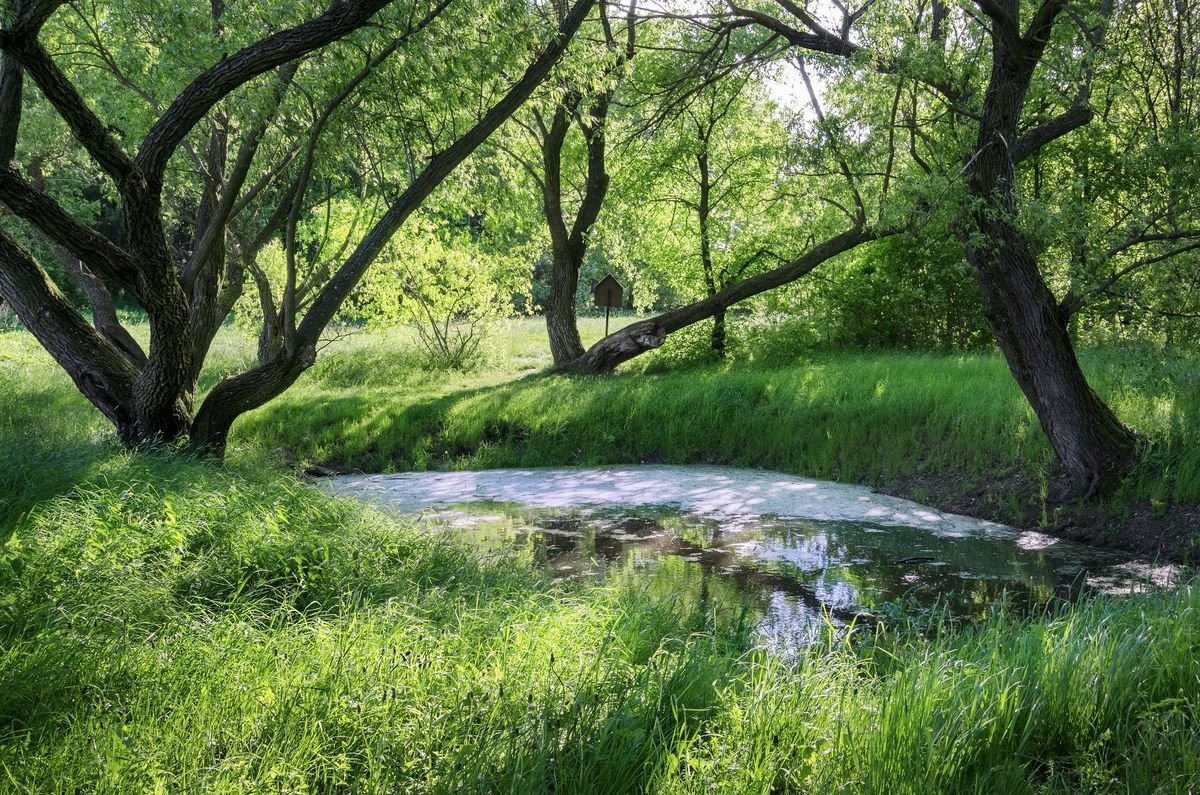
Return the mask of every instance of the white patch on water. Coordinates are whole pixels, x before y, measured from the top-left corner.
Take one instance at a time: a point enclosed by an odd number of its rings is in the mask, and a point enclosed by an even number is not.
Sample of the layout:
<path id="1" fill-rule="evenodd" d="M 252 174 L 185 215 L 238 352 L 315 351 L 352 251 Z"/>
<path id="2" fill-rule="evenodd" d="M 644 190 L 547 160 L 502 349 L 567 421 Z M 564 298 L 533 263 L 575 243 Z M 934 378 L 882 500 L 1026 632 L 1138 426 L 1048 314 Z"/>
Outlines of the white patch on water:
<path id="1" fill-rule="evenodd" d="M 868 548 L 876 550 L 875 557 L 890 557 L 889 566 L 920 565 L 925 573 L 950 566 L 960 580 L 1005 579 L 1024 582 L 1038 566 L 1050 566 L 1060 578 L 1084 580 L 1090 588 L 1115 594 L 1175 585 L 1183 574 L 1180 567 L 1154 564 L 1068 542 L 1039 532 L 1021 531 L 989 521 L 947 513 L 865 488 L 763 471 L 710 466 L 670 466 L 652 465 L 593 468 L 506 469 L 470 472 L 435 472 L 335 477 L 322 482 L 332 492 L 375 501 L 440 527 L 463 531 L 509 522 L 496 539 L 511 538 L 514 533 L 548 533 L 561 538 L 583 539 L 586 530 L 649 555 L 669 553 L 676 539 L 672 530 L 658 526 L 626 525 L 605 512 L 663 508 L 714 523 L 715 550 L 725 549 L 739 557 L 740 565 L 785 567 L 807 577 L 838 568 L 869 567 Z M 569 509 L 574 519 L 548 527 L 504 518 L 502 503 L 533 511 Z M 790 522 L 842 522 L 857 525 L 861 540 L 843 530 L 834 534 L 809 526 L 788 537 L 767 531 Z M 906 548 L 888 547 L 888 539 L 902 532 L 897 528 L 915 528 L 929 533 L 920 540 L 904 534 Z M 839 591 L 821 596 L 826 605 L 853 602 Z M 916 585 L 924 575 L 907 570 L 900 581 Z M 1010 560 L 995 551 L 1007 545 L 1019 554 Z M 579 564 L 559 561 L 555 568 L 566 572 Z M 700 560 L 703 553 L 688 553 L 685 560 Z M 1044 571 L 1029 582 L 1044 582 Z"/>
<path id="2" fill-rule="evenodd" d="M 706 466 L 627 466 L 599 468 L 502 469 L 472 472 L 437 472 L 335 477 L 326 482 L 334 492 L 374 499 L 405 513 L 483 501 L 514 503 L 531 508 L 663 506 L 717 521 L 727 530 L 750 524 L 765 516 L 794 519 L 863 522 L 888 526 L 919 527 L 944 537 L 985 536 L 995 538 L 1017 538 L 1017 532 L 998 523 L 942 512 L 906 500 L 874 493 L 869 488 L 802 478 L 773 472 Z"/>

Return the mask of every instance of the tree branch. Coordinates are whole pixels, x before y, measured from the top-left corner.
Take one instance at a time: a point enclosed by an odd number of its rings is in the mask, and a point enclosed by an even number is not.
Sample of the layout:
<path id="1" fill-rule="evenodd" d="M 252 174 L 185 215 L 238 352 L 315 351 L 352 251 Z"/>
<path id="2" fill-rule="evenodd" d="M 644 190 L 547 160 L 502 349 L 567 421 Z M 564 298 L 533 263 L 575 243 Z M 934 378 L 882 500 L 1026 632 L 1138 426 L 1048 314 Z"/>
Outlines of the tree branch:
<path id="1" fill-rule="evenodd" d="M 393 204 L 360 243 L 313 302 L 298 330 L 298 340 L 301 345 L 315 345 L 323 330 L 380 252 L 405 220 L 444 179 L 504 122 L 527 99 L 546 77 L 567 48 L 569 41 L 590 11 L 596 0 L 578 0 L 558 28 L 552 41 L 544 47 L 519 80 L 474 126 L 444 150 L 434 156 L 426 167 Z"/>
<path id="2" fill-rule="evenodd" d="M 89 269 L 108 282 L 124 288 L 136 297 L 140 297 L 141 290 L 136 269 L 128 254 L 105 237 L 78 222 L 53 199 L 27 183 L 9 165 L 0 165 L 0 199 L 13 213 L 29 222 L 53 242 L 61 246 L 88 265 Z"/>
<path id="3" fill-rule="evenodd" d="M 389 4 L 392 0 L 345 0 L 334 3 L 328 11 L 312 20 L 263 39 L 222 60 L 192 81 L 176 98 L 147 134 L 137 155 L 137 161 L 152 189 L 159 190 L 166 163 L 185 136 L 214 105 L 234 90 L 257 76 L 337 40 L 359 29 L 378 11 Z"/>

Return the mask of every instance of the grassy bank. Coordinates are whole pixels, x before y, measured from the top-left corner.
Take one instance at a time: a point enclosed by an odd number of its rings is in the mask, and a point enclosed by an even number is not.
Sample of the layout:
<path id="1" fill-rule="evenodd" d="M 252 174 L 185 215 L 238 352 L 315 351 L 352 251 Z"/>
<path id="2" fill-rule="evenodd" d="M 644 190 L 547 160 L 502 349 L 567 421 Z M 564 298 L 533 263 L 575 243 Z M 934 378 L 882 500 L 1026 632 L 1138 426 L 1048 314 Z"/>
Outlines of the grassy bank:
<path id="1" fill-rule="evenodd" d="M 410 792 L 1049 792 L 1072 791 L 1185 792 L 1200 785 L 1200 589 L 1090 602 L 1036 620 L 997 614 L 975 629 L 917 632 L 898 627 L 833 635 L 795 660 L 777 660 L 749 647 L 754 615 L 704 604 L 696 594 L 617 577 L 590 586 L 553 583 L 517 560 L 485 560 L 447 538 L 430 537 L 375 509 L 332 498 L 296 480 L 270 453 L 280 445 L 306 456 L 431 465 L 599 462 L 609 453 L 731 461 L 882 477 L 905 465 L 904 445 L 875 436 L 876 455 L 845 454 L 813 422 L 839 420 L 838 433 L 866 433 L 868 407 L 882 413 L 898 383 L 956 396 L 954 411 L 900 398 L 917 439 L 952 439 L 923 458 L 985 473 L 995 460 L 977 452 L 980 428 L 993 428 L 1000 459 L 1015 467 L 1045 448 L 1031 428 L 1018 441 L 1005 437 L 1003 417 L 1021 410 L 1011 395 L 982 399 L 964 385 L 999 382 L 994 359 L 860 356 L 839 361 L 814 358 L 792 371 L 755 363 L 619 378 L 512 382 L 519 340 L 491 371 L 443 380 L 407 367 L 378 337 L 351 340 L 284 401 L 247 419 L 226 467 L 119 452 L 108 429 L 23 334 L 0 336 L 0 538 L 0 791 Z M 722 408 L 736 408 L 743 433 L 767 417 L 791 418 L 786 430 L 756 441 L 721 427 Z M 234 366 L 245 351 L 233 338 L 221 350 L 216 369 Z M 373 382 L 357 416 L 349 410 L 359 381 Z M 921 379 L 931 362 L 956 377 Z M 1131 388 L 1130 406 L 1154 403 Z"/>
<path id="2" fill-rule="evenodd" d="M 244 419 L 234 431 L 240 442 L 342 470 L 374 471 L 655 462 L 732 464 L 870 485 L 953 510 L 1024 526 L 1075 527 L 1086 540 L 1138 547 L 1153 555 L 1161 548 L 1176 556 L 1189 556 L 1200 517 L 1200 430 L 1192 420 L 1200 414 L 1200 369 L 1194 356 L 1150 351 L 1085 350 L 1081 357 L 1093 384 L 1124 420 L 1143 433 L 1147 447 L 1143 465 L 1108 503 L 1081 509 L 1053 504 L 1053 457 L 1040 427 L 999 355 L 884 352 L 795 354 L 770 339 L 725 363 L 688 361 L 676 346 L 638 360 L 612 377 L 538 377 L 548 361 L 536 321 L 521 321 L 500 337 L 493 365 L 476 374 L 434 378 L 410 365 L 404 336 L 364 335 L 332 349 L 289 395 Z"/>
<path id="3" fill-rule="evenodd" d="M 694 593 L 665 594 L 615 578 L 605 585 L 555 585 L 516 561 L 481 560 L 449 539 L 426 536 L 375 510 L 331 498 L 269 467 L 226 467 L 116 454 L 97 462 L 87 482 L 39 505 L 19 524 L 0 554 L 0 791 L 408 792 L 1038 792 L 1071 791 L 1184 792 L 1199 783 L 1200 589 L 1090 603 L 1038 621 L 997 616 L 974 630 L 921 635 L 898 629 L 836 636 L 787 663 L 747 649 L 752 616 L 701 609 Z"/>

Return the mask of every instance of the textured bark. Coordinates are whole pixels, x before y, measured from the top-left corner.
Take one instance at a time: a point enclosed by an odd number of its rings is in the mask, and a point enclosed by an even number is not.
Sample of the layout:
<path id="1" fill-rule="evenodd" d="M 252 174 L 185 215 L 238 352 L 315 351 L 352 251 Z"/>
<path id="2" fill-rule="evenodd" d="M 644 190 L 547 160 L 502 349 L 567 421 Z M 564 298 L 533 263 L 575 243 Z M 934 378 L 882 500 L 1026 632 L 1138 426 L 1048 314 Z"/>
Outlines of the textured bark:
<path id="1" fill-rule="evenodd" d="M 196 246 L 181 268 L 167 241 L 161 195 L 164 168 L 187 134 L 222 99 L 256 76 L 282 65 L 275 103 L 290 80 L 297 59 L 364 26 L 390 0 L 343 0 L 310 21 L 267 37 L 225 58 L 192 81 L 157 120 L 132 159 L 37 39 L 41 24 L 59 3 L 18 3 L 16 17 L 0 33 L 0 201 L 39 230 L 56 247 L 93 300 L 104 335 L 93 330 L 28 254 L 0 229 L 0 293 L 96 406 L 115 423 L 126 445 L 170 443 L 190 434 L 192 447 L 220 454 L 235 417 L 279 395 L 313 362 L 315 347 L 326 325 L 397 228 L 453 170 L 515 110 L 545 78 L 595 1 L 580 0 L 565 16 L 553 40 L 540 51 L 522 77 L 467 133 L 435 156 L 325 285 L 298 326 L 299 301 L 293 288 L 287 307 L 271 307 L 280 327 L 269 339 L 258 367 L 220 383 L 192 418 L 195 382 L 213 336 L 241 290 L 245 270 L 266 240 L 259 237 L 246 252 L 226 253 L 230 223 L 263 184 L 241 192 L 272 107 L 244 136 L 228 174 L 224 120 L 218 119 L 201 166 L 207 179 L 196 219 Z M 15 151 L 23 81 L 30 78 L 92 159 L 113 181 L 119 196 L 125 231 L 121 247 L 74 220 L 55 200 L 30 185 L 8 163 Z M 146 309 L 152 342 L 146 355 L 120 338 L 109 291 L 119 286 Z M 423 28 L 452 1 L 441 0 L 344 88 L 343 99 L 410 34 Z M 222 0 L 211 0 L 213 21 L 220 36 Z M 284 195 L 281 209 L 290 209 L 298 189 Z M 287 212 L 269 222 L 273 235 Z"/>
<path id="2" fill-rule="evenodd" d="M 139 369 L 145 365 L 148 358 L 140 345 L 119 321 L 111 293 L 101 281 L 89 271 L 82 261 L 56 246 L 55 254 L 64 265 L 73 280 L 87 296 L 92 312 L 94 328 L 126 356 L 134 367 Z"/>
<path id="3" fill-rule="evenodd" d="M 135 443 L 137 436 L 133 410 L 133 385 L 138 373 L 122 352 L 89 326 L 30 255 L 0 230 L 0 292 L 25 326 L 69 375 L 77 387 L 115 426 L 125 444 Z"/>
<path id="4" fill-rule="evenodd" d="M 1025 153 L 1015 142 L 1026 93 L 1061 3 L 1049 0 L 1037 11 L 1025 35 L 1017 35 L 1018 8 L 1015 0 L 1000 0 L 982 7 L 993 19 L 993 64 L 975 153 L 966 168 L 968 192 L 974 203 L 967 223 L 959 234 L 981 289 L 986 317 L 1013 376 L 1032 406 L 1067 476 L 1073 495 L 1087 498 L 1114 485 L 1135 461 L 1137 438 L 1090 388 L 1079 366 L 1067 328 L 1056 301 L 1042 277 L 1032 247 L 1015 224 L 1016 161 Z"/>
<path id="5" fill-rule="evenodd" d="M 246 412 L 259 407 L 288 389 L 315 360 L 315 348 L 309 346 L 289 356 L 277 356 L 265 365 L 226 379 L 219 383 L 207 397 L 195 417 L 189 442 L 189 450 L 218 458 L 223 456 L 230 430 L 235 420 Z"/>
<path id="6" fill-rule="evenodd" d="M 573 360 L 583 354 L 584 350 L 578 328 L 576 303 L 580 263 L 572 258 L 555 254 L 553 258 L 550 271 L 550 289 L 544 308 L 545 319 L 552 358 L 556 364 Z"/>
<path id="7" fill-rule="evenodd" d="M 606 167 L 606 146 L 605 127 L 612 92 L 597 96 L 586 114 L 578 113 L 585 101 L 576 95 L 560 101 L 542 142 L 544 176 L 542 180 L 543 210 L 551 236 L 550 290 L 544 310 L 553 362 L 559 364 L 574 360 L 585 353 L 578 330 L 576 306 L 579 276 L 587 250 L 587 238 L 599 217 L 609 183 Z M 587 174 L 579 207 L 569 227 L 565 215 L 562 186 L 562 152 L 573 116 L 577 117 L 588 151 Z"/>
<path id="8" fill-rule="evenodd" d="M 711 194 L 712 188 L 709 164 L 709 143 L 716 122 L 711 122 L 707 127 L 698 129 L 701 147 L 696 156 L 699 180 L 699 199 L 697 207 L 700 259 L 707 292 L 710 297 L 717 295 L 720 286 L 712 257 L 711 232 Z M 726 341 L 725 310 L 722 308 L 713 314 L 713 326 L 710 339 L 710 345 L 713 352 L 719 359 L 725 356 Z"/>
<path id="9" fill-rule="evenodd" d="M 23 85 L 23 73 L 19 64 L 8 55 L 0 54 L 0 167 L 7 167 L 15 154 L 20 119 Z"/>
<path id="10" fill-rule="evenodd" d="M 710 338 L 711 348 L 716 356 L 720 358 L 724 358 L 726 351 L 726 313 L 723 309 L 713 314 L 713 326 Z"/>
<path id="11" fill-rule="evenodd" d="M 647 351 L 660 347 L 670 333 L 719 314 L 738 302 L 797 280 L 828 260 L 857 246 L 896 233 L 868 228 L 854 228 L 822 242 L 805 254 L 779 267 L 729 285 L 715 294 L 693 303 L 629 325 L 597 342 L 580 358 L 554 368 L 558 373 L 603 373 Z"/>

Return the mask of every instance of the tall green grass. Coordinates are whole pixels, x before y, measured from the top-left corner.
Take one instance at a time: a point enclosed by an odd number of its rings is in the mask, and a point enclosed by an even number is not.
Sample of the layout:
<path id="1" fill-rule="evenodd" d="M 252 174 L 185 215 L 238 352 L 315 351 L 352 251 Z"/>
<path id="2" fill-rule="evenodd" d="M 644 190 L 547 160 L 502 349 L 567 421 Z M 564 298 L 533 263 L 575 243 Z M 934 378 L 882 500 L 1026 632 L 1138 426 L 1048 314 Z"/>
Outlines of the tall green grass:
<path id="1" fill-rule="evenodd" d="M 100 458 L 115 451 L 113 437 L 103 417 L 80 395 L 71 382 L 27 333 L 14 331 L 0 331 L 0 539 L 15 520 L 40 500 L 68 489 L 91 471 Z"/>
<path id="2" fill-rule="evenodd" d="M 289 476 L 137 456 L 109 459 L 91 483 L 41 506 L 8 540 L 0 560 L 0 782 L 17 791 L 335 791 L 587 790 L 593 776 L 602 775 L 610 791 L 636 791 L 654 769 L 671 736 L 705 717 L 746 636 L 736 625 L 704 636 L 688 633 L 695 620 L 678 602 L 645 600 L 635 589 L 577 589 L 551 584 L 527 568 L 502 562 L 484 564 L 461 546 L 421 534 L 383 515 L 300 484 Z"/>
<path id="3" fill-rule="evenodd" d="M 227 467 L 116 450 L 111 432 L 26 336 L 0 335 L 0 500 L 0 791 L 25 792 L 1018 792 L 1189 792 L 1200 788 L 1200 587 L 1064 607 L 1048 617 L 1021 619 L 999 610 L 981 626 L 839 630 L 790 661 L 752 649 L 754 616 L 648 582 L 617 577 L 587 585 L 554 584 L 516 558 L 484 559 L 446 537 L 421 533 L 389 514 L 327 495 L 294 479 L 264 447 L 384 456 L 382 429 L 397 428 L 390 451 L 425 449 L 425 465 L 604 460 L 600 450 L 803 467 L 884 477 L 902 464 L 911 447 L 942 441 L 917 459 L 925 466 L 991 467 L 976 449 L 989 427 L 1000 457 L 1044 450 L 1033 425 L 1018 442 L 1004 436 L 1007 420 L 1024 411 L 1014 396 L 974 391 L 1003 381 L 999 362 L 989 357 L 817 356 L 794 368 L 710 364 L 678 373 L 512 382 L 513 359 L 480 374 L 427 378 L 397 364 L 396 379 L 369 388 L 357 414 L 330 410 L 390 359 L 362 368 L 371 337 L 345 343 L 346 360 L 327 359 L 295 394 L 247 419 Z M 1159 362 L 1095 353 L 1087 363 L 1125 415 L 1160 434 L 1154 453 L 1180 473 L 1188 452 L 1191 376 L 1184 359 Z M 875 430 L 872 457 L 844 450 L 822 428 L 862 434 L 872 410 L 899 438 Z M 247 356 L 244 340 L 229 336 L 206 383 Z M 314 434 L 269 425 L 289 419 L 316 421 Z M 772 422 L 783 428 L 760 440 L 740 436 Z M 947 394 L 949 406 L 929 407 L 924 399 Z"/>
<path id="4" fill-rule="evenodd" d="M 1024 621 L 999 612 L 980 628 L 923 634 L 898 630 L 831 631 L 826 641 L 787 662 L 750 649 L 751 615 L 700 611 L 701 603 L 628 582 L 571 586 L 549 582 L 514 559 L 484 561 L 451 539 L 423 534 L 374 509 L 332 498 L 281 473 L 141 456 L 113 456 L 98 464 L 92 481 L 35 508 L 6 541 L 0 559 L 0 790 L 19 792 L 831 792 L 1185 792 L 1199 784 L 1200 589 L 1066 607 L 1055 617 Z"/>

